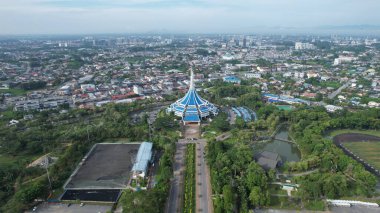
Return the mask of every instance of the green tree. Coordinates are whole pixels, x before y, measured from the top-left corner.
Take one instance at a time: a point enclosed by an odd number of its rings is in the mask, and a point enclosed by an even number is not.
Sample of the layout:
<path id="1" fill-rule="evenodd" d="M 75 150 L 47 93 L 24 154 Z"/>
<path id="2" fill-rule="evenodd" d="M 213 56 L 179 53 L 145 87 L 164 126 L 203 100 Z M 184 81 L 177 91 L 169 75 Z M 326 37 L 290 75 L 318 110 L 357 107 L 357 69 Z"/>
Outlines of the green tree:
<path id="1" fill-rule="evenodd" d="M 256 186 L 254 187 L 253 187 L 250 193 L 249 197 L 251 204 L 252 205 L 256 207 L 264 206 L 268 204 L 269 202 L 269 194 L 268 192 L 264 192 L 260 187 Z"/>
<path id="2" fill-rule="evenodd" d="M 223 188 L 223 194 L 224 204 L 224 208 L 225 212 L 234 212 L 235 207 L 235 203 L 234 194 L 232 187 L 229 185 L 225 185 Z"/>

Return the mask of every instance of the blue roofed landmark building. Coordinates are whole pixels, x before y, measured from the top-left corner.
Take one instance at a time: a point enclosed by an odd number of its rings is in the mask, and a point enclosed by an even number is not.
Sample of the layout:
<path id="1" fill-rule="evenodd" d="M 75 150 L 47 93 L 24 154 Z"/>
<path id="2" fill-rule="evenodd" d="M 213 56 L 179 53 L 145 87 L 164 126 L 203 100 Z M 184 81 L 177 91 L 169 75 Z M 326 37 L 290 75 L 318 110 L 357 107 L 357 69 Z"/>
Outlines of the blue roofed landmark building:
<path id="1" fill-rule="evenodd" d="M 190 87 L 188 91 L 184 97 L 178 100 L 167 108 L 168 113 L 172 112 L 176 115 L 181 117 L 183 122 L 185 125 L 191 123 L 196 123 L 200 124 L 201 120 L 210 116 L 214 116 L 218 114 L 218 109 L 215 105 L 200 97 L 197 93 L 194 84 L 194 77 L 193 72 L 191 69 Z"/>

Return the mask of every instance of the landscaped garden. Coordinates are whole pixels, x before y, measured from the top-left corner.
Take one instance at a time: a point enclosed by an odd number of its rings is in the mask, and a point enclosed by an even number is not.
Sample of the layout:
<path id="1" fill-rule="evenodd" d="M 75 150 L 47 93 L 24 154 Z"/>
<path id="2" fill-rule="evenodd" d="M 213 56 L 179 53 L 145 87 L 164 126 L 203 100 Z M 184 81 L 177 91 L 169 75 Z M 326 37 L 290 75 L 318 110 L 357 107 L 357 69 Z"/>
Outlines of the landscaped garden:
<path id="1" fill-rule="evenodd" d="M 187 144 L 186 158 L 185 183 L 184 204 L 184 213 L 190 213 L 195 212 L 195 144 Z"/>

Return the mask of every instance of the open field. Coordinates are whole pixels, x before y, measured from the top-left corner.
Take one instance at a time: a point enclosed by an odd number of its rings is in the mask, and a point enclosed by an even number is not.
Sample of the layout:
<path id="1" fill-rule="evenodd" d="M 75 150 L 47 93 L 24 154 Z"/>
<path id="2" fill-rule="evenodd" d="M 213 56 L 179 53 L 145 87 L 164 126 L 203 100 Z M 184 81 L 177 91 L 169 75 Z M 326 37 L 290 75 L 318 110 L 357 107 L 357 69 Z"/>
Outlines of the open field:
<path id="1" fill-rule="evenodd" d="M 281 110 L 290 111 L 294 109 L 294 107 L 290 105 L 276 105 L 277 108 Z"/>
<path id="2" fill-rule="evenodd" d="M 273 209 L 277 209 L 275 210 L 281 212 L 281 210 L 288 210 L 291 212 L 297 212 L 301 211 L 301 205 L 299 199 L 295 199 L 289 198 L 286 196 L 271 196 L 270 199 L 270 208 Z M 262 212 L 266 212 L 265 208 L 259 211 Z M 273 211 L 268 211 L 271 212 Z M 255 211 L 256 213 L 256 210 Z"/>
<path id="3" fill-rule="evenodd" d="M 379 170 L 380 170 L 380 142 L 345 142 L 343 145 L 348 149 L 350 150 L 364 160 L 375 167 Z"/>
<path id="4" fill-rule="evenodd" d="M 333 137 L 334 144 L 341 148 L 345 153 L 359 162 L 369 171 L 378 176 L 380 176 L 379 170 L 380 170 L 379 158 L 380 150 L 380 137 L 374 135 L 359 133 L 343 133 Z"/>
<path id="5" fill-rule="evenodd" d="M 334 137 L 334 136 L 346 133 L 353 133 L 366 134 L 380 137 L 380 131 L 376 130 L 361 130 L 345 129 L 341 129 L 339 130 L 335 130 L 331 132 L 330 131 L 330 136 Z"/>
<path id="6" fill-rule="evenodd" d="M 1 88 L 0 93 L 9 93 L 15 96 L 19 96 L 24 95 L 28 92 L 22 89 L 2 89 Z"/>
<path id="7" fill-rule="evenodd" d="M 16 163 L 21 164 L 26 164 L 30 162 L 31 162 L 39 157 L 39 156 L 34 155 L 30 155 L 26 154 L 24 156 L 21 152 L 19 155 L 14 156 L 4 153 L 0 153 L 0 167 L 3 166 L 12 164 Z"/>
<path id="8" fill-rule="evenodd" d="M 6 165 L 14 163 L 18 160 L 17 159 L 13 157 L 7 155 L 1 154 L 0 155 L 0 165 Z"/>

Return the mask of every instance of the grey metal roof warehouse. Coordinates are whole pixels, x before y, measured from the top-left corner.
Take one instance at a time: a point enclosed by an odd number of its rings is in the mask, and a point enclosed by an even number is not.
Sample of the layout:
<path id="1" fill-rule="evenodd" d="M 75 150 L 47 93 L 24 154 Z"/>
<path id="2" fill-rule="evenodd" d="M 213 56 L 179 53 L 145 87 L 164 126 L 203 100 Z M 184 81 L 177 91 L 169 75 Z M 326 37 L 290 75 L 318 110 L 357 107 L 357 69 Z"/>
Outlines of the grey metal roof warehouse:
<path id="1" fill-rule="evenodd" d="M 135 162 L 132 168 L 132 171 L 135 172 L 146 172 L 147 167 L 148 163 L 151 159 L 152 155 L 152 145 L 154 145 L 150 142 L 144 142 L 140 145 Z"/>

